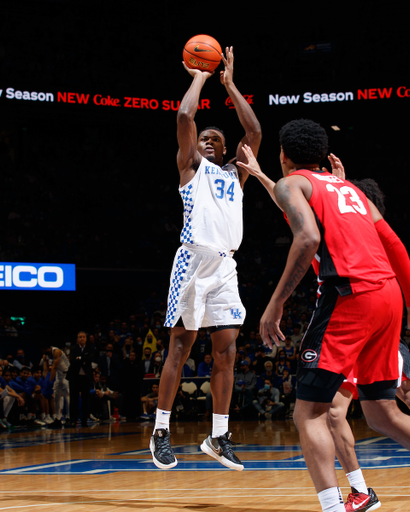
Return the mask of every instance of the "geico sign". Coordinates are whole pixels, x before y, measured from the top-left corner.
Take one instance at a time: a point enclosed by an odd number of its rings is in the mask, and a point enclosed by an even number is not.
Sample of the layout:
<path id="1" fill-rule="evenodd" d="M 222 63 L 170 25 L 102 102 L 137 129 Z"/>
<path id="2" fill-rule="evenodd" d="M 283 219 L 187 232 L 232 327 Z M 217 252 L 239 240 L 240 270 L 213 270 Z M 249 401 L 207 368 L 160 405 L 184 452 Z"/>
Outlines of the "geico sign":
<path id="1" fill-rule="evenodd" d="M 75 265 L 67 264 L 60 265 L 46 264 L 32 264 L 0 263 L 0 289 L 18 289 L 59 290 L 75 290 Z"/>

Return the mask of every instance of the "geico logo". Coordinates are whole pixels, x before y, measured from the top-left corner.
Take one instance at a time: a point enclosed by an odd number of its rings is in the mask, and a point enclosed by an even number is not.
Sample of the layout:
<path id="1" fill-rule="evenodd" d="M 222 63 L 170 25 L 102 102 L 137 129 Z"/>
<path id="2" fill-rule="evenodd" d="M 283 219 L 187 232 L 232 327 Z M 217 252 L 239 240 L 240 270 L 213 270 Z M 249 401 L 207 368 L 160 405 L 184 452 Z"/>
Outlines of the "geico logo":
<path id="1" fill-rule="evenodd" d="M 47 101 L 54 102 L 54 95 L 51 93 L 38 92 L 32 91 L 33 92 L 16 90 L 12 88 L 6 88 L 6 98 L 10 99 L 38 101 Z"/>
<path id="2" fill-rule="evenodd" d="M 402 98 L 406 97 L 410 97 L 410 88 L 407 88 L 403 86 L 401 87 L 399 87 L 397 91 L 397 95 Z"/>
<path id="3" fill-rule="evenodd" d="M 48 289 L 53 289 L 60 288 L 64 282 L 64 272 L 60 267 L 52 266 L 42 266 L 37 269 L 33 266 L 29 265 L 17 265 L 13 267 L 12 265 L 0 265 L 0 287 L 33 288 L 37 286 Z M 53 276 L 54 280 L 46 280 L 46 274 L 49 277 Z"/>
<path id="4" fill-rule="evenodd" d="M 313 350 L 309 349 L 306 349 L 302 354 L 301 359 L 305 362 L 312 362 L 316 360 L 318 356 L 317 352 Z"/>

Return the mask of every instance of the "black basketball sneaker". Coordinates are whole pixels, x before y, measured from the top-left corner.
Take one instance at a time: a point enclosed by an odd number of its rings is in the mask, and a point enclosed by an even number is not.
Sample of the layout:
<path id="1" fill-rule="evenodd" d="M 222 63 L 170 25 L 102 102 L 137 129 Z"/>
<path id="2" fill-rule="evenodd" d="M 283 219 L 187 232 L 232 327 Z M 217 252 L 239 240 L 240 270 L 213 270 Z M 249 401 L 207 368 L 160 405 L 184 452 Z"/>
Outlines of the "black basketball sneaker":
<path id="1" fill-rule="evenodd" d="M 164 470 L 174 468 L 177 464 L 177 459 L 176 459 L 172 448 L 170 444 L 170 432 L 166 429 L 157 429 L 151 437 L 150 442 L 150 450 L 152 454 L 154 464 L 159 468 Z"/>
<path id="2" fill-rule="evenodd" d="M 239 471 L 241 471 L 245 468 L 233 451 L 232 446 L 234 444 L 231 440 L 232 432 L 226 432 L 225 434 L 216 438 L 212 438 L 210 434 L 203 442 L 200 447 L 203 452 L 219 461 L 222 464 L 227 467 Z"/>

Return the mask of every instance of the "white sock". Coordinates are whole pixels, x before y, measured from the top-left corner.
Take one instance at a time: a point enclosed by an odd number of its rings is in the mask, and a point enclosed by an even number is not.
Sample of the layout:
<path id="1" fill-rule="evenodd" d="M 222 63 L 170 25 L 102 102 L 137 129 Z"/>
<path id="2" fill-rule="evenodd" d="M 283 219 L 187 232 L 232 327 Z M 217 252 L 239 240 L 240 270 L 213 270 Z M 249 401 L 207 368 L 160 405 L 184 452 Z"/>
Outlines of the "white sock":
<path id="1" fill-rule="evenodd" d="M 215 414 L 213 412 L 212 419 L 212 438 L 216 438 L 224 435 L 228 431 L 228 427 L 229 415 L 225 415 Z"/>
<path id="2" fill-rule="evenodd" d="M 44 420 L 45 416 L 46 416 L 45 413 L 41 413 L 40 415 L 40 419 L 43 420 Z"/>
<path id="3" fill-rule="evenodd" d="M 158 429 L 165 429 L 169 431 L 169 426 L 171 411 L 167 411 L 157 408 L 156 411 L 156 418 L 154 428 L 154 432 Z"/>
<path id="4" fill-rule="evenodd" d="M 318 492 L 318 496 L 323 512 L 345 512 L 345 508 L 341 492 L 339 487 L 333 487 L 324 490 L 319 493 Z"/>
<path id="5" fill-rule="evenodd" d="M 346 475 L 349 481 L 349 483 L 351 487 L 356 489 L 357 491 L 361 493 L 368 494 L 368 490 L 361 470 L 360 468 L 356 470 L 347 474 Z"/>

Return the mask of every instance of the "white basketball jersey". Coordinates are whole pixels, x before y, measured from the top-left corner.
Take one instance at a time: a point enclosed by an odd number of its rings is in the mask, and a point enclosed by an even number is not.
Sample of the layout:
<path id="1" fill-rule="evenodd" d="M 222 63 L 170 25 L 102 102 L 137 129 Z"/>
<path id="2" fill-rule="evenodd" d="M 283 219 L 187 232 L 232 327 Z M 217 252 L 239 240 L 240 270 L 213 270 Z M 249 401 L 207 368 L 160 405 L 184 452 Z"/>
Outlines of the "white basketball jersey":
<path id="1" fill-rule="evenodd" d="M 242 206 L 243 202 L 243 193 L 240 185 L 237 169 L 233 164 L 227 164 L 222 168 L 203 158 L 193 179 L 188 183 L 179 189 L 184 205 L 184 226 L 181 233 L 181 243 L 190 245 L 203 246 L 215 251 L 229 252 L 238 249 L 242 240 L 243 232 Z"/>
<path id="2" fill-rule="evenodd" d="M 59 372 L 63 373 L 67 372 L 70 365 L 69 361 L 65 353 L 61 350 L 62 354 L 61 354 L 58 367 L 57 368 L 57 372 Z M 56 347 L 51 347 L 53 351 L 53 353 L 55 349 L 60 350 Z"/>

